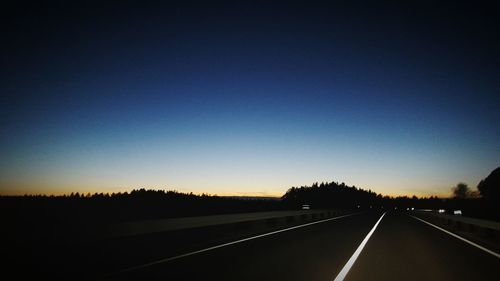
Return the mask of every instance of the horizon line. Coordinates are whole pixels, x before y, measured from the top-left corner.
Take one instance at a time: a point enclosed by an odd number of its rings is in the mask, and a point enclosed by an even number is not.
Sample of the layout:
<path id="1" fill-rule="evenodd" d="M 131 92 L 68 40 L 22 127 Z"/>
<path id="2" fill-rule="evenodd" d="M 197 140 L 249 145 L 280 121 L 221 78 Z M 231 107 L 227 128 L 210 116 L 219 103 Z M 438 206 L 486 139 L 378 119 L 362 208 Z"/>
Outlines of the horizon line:
<path id="1" fill-rule="evenodd" d="M 49 196 L 59 197 L 70 196 L 77 193 L 84 196 L 90 195 L 101 194 L 110 194 L 108 195 L 123 193 L 130 193 L 135 190 L 140 190 L 142 189 L 155 191 L 176 192 L 184 194 L 191 194 L 199 196 L 204 195 L 222 197 L 242 197 L 281 198 L 286 192 L 282 194 L 271 193 L 263 192 L 247 192 L 225 193 L 211 193 L 203 192 L 181 191 L 174 189 L 140 188 L 134 188 L 129 190 L 117 191 L 110 191 L 106 192 L 104 191 L 86 192 L 74 191 L 68 192 L 46 193 L 6 193 L 0 192 L 0 196 L 9 197 L 38 196 L 44 196 L 51 197 Z M 371 189 L 367 189 L 355 187 L 366 191 L 370 190 L 376 194 L 385 197 L 397 198 L 398 197 L 404 197 L 413 198 L 411 197 L 423 198 L 436 197 L 442 199 L 452 198 L 451 194 L 446 195 L 444 194 L 428 194 L 424 195 L 410 194 L 385 194 L 376 192 Z"/>

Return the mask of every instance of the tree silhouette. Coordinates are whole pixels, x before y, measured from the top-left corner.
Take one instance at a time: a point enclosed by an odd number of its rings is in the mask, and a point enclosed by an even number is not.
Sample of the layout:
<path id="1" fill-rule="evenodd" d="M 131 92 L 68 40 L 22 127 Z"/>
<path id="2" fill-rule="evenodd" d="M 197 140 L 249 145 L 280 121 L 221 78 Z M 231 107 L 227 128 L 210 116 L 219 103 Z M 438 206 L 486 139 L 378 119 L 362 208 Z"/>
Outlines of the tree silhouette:
<path id="1" fill-rule="evenodd" d="M 337 182 L 323 183 L 319 184 L 316 182 L 310 186 L 294 187 L 291 188 L 283 195 L 282 200 L 286 205 L 294 209 L 298 208 L 303 204 L 310 204 L 312 208 L 316 209 L 325 208 L 349 209 L 356 208 L 366 208 L 371 205 L 380 205 L 380 203 L 382 196 L 370 191 L 359 189 L 353 186 L 348 186 L 344 183 L 338 184 Z"/>
<path id="2" fill-rule="evenodd" d="M 456 186 L 452 188 L 454 198 L 459 199 L 464 199 L 469 197 L 471 191 L 470 190 L 467 184 L 463 183 L 458 183 L 457 186 Z"/>
<path id="3" fill-rule="evenodd" d="M 463 182 L 452 188 L 453 198 L 405 196 L 394 197 L 378 194 L 369 189 L 365 189 L 336 182 L 314 182 L 310 186 L 292 187 L 280 198 L 235 197 L 226 197 L 204 194 L 183 193 L 169 190 L 151 190 L 143 188 L 133 190 L 129 192 L 84 194 L 76 192 L 66 195 L 46 195 L 0 196 L 0 219 L 8 220 L 14 223 L 22 222 L 45 223 L 50 222 L 56 224 L 105 224 L 118 222 L 151 219 L 211 215 L 235 213 L 286 210 L 300 210 L 303 204 L 307 204 L 313 209 L 355 210 L 406 210 L 417 209 L 433 210 L 444 209 L 448 210 L 461 209 L 464 215 L 496 220 L 500 220 L 500 168 L 497 168 L 485 179 L 480 182 L 478 188 L 482 195 L 481 199 Z"/>
<path id="4" fill-rule="evenodd" d="M 480 181 L 478 185 L 478 189 L 482 197 L 495 201 L 500 201 L 500 166 L 490 173 L 486 179 Z"/>

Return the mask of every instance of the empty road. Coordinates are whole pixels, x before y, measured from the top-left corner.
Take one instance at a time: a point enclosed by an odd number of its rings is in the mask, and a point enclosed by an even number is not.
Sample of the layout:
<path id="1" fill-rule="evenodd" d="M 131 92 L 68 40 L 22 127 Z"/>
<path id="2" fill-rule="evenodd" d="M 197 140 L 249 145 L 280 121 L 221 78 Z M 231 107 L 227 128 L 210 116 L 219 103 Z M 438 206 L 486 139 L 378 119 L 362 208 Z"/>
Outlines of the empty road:
<path id="1" fill-rule="evenodd" d="M 334 280 L 498 280 L 500 273 L 500 258 L 465 242 L 416 219 L 404 212 L 368 212 L 312 224 L 211 249 L 206 247 L 200 248 L 201 252 L 192 251 L 186 256 L 149 264 L 137 264 L 137 268 L 103 278 L 107 280 L 291 280 L 325 281 Z"/>

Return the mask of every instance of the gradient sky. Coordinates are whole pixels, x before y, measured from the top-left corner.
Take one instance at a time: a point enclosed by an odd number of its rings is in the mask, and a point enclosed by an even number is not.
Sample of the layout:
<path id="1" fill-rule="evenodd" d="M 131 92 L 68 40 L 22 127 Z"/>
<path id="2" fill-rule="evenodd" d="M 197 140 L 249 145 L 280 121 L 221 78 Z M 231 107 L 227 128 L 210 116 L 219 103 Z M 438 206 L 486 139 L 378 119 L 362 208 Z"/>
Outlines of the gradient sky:
<path id="1" fill-rule="evenodd" d="M 498 15 L 493 7 L 473 1 L 467 4 L 436 1 L 406 5 L 356 2 L 332 5 L 309 1 L 289 3 L 264 1 L 239 3 L 145 3 L 125 1 L 112 3 L 62 1 L 4 7 L 2 18 L 0 125 L 0 194 L 92 192 L 117 192 L 140 187 L 226 195 L 282 195 L 288 188 L 323 181 L 337 181 L 390 195 L 447 195 L 459 181 L 474 186 L 500 164 L 500 40 Z"/>

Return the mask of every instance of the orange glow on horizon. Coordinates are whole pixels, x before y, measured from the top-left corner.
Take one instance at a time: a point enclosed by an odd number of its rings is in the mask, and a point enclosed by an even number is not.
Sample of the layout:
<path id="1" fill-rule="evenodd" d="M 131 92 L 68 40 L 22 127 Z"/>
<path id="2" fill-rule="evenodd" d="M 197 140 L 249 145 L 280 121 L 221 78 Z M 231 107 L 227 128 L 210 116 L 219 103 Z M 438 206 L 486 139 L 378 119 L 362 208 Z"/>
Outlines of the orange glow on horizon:
<path id="1" fill-rule="evenodd" d="M 238 190 L 232 191 L 223 190 L 215 191 L 191 190 L 183 188 L 182 189 L 170 188 L 140 187 L 129 188 L 117 187 L 111 188 L 107 187 L 99 188 L 92 188 L 81 186 L 74 186 L 63 189 L 55 187 L 49 187 L 27 184 L 14 184 L 16 185 L 0 186 L 0 195 L 5 196 L 39 195 L 52 196 L 50 195 L 57 196 L 69 195 L 72 193 L 78 193 L 82 195 L 100 193 L 108 194 L 129 192 L 143 188 L 149 190 L 156 190 L 175 191 L 183 193 L 192 193 L 196 195 L 200 195 L 204 194 L 212 196 L 226 196 L 249 197 L 272 197 L 279 198 L 283 196 L 289 188 L 287 188 L 281 193 L 277 192 L 255 191 L 242 191 Z M 392 192 L 384 193 L 380 192 L 376 189 L 370 189 L 374 192 L 383 196 L 396 197 L 411 197 L 416 196 L 420 198 L 425 197 L 437 196 L 439 198 L 448 198 L 451 196 L 451 192 L 433 193 L 402 193 Z M 367 188 L 361 188 L 367 190 Z"/>

